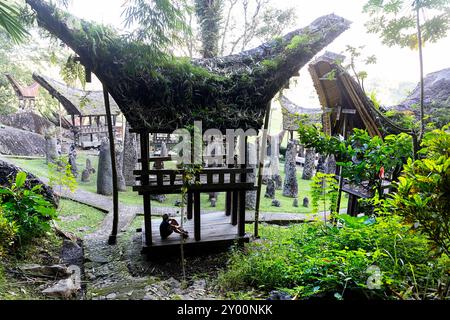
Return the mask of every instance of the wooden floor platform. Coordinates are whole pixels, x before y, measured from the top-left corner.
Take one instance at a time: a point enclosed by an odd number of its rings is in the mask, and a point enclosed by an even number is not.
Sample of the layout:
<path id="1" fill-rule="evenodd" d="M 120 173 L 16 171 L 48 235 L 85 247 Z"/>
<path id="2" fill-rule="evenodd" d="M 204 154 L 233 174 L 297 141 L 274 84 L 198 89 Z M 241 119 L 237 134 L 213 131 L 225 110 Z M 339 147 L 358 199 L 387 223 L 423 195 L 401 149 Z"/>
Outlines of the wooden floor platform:
<path id="1" fill-rule="evenodd" d="M 205 213 L 201 214 L 201 240 L 197 241 L 194 238 L 194 224 L 192 219 L 185 222 L 183 228 L 189 232 L 189 237 L 184 240 L 184 248 L 187 254 L 194 254 L 212 250 L 220 250 L 225 249 L 236 243 L 241 244 L 248 242 L 251 236 L 247 234 L 243 237 L 239 237 L 237 233 L 237 226 L 231 225 L 231 216 L 227 216 L 221 212 L 215 212 L 211 213 Z M 162 240 L 159 231 L 159 226 L 162 220 L 161 217 L 152 217 L 152 246 L 145 246 L 144 228 L 142 231 L 143 252 L 152 255 L 157 255 L 174 251 L 179 253 L 180 249 L 180 245 L 182 240 L 179 234 L 173 233 L 166 239 Z M 173 217 L 179 222 L 181 222 L 180 217 Z"/>

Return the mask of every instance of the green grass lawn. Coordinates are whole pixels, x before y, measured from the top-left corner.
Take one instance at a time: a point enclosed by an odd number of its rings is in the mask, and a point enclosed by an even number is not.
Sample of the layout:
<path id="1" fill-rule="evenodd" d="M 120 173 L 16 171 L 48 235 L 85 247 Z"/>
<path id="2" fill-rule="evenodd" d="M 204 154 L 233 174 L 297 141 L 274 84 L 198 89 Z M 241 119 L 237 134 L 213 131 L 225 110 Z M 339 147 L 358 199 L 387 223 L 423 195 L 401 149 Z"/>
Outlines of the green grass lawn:
<path id="1" fill-rule="evenodd" d="M 58 219 L 57 223 L 62 230 L 68 231 L 73 233 L 82 238 L 85 235 L 91 233 L 97 229 L 103 220 L 105 215 L 104 213 L 92 207 L 69 200 L 65 199 L 61 199 L 58 209 L 59 213 L 58 215 L 59 221 Z"/>
<path id="2" fill-rule="evenodd" d="M 311 204 L 310 187 L 311 181 L 301 179 L 302 172 L 302 168 L 297 167 L 298 195 L 299 207 L 293 207 L 293 198 L 285 197 L 282 194 L 282 190 L 276 190 L 276 198 L 281 202 L 281 207 L 275 207 L 271 205 L 272 200 L 264 197 L 266 186 L 262 186 L 262 195 L 260 207 L 260 212 L 275 212 L 298 213 L 312 213 L 312 208 L 306 208 L 301 206 L 304 197 L 308 197 Z M 97 188 L 96 183 L 96 174 L 91 175 L 91 181 L 87 183 L 81 181 L 81 172 L 85 167 L 86 158 L 90 158 L 93 168 L 98 168 L 98 157 L 91 151 L 78 151 L 77 163 L 79 174 L 77 180 L 79 188 L 95 193 Z M 48 178 L 48 167 L 45 163 L 45 159 L 24 159 L 10 158 L 8 160 L 38 176 Z M 128 187 L 126 192 L 119 192 L 119 202 L 130 205 L 142 205 L 142 199 L 137 193 L 132 191 L 131 187 Z M 208 198 L 208 194 L 202 194 L 201 199 L 201 207 L 207 211 L 217 211 L 224 210 L 225 206 L 225 193 L 220 193 L 215 208 L 211 207 Z M 180 200 L 180 195 L 167 195 L 167 199 L 162 204 L 156 201 L 152 201 L 152 206 L 158 207 L 165 206 L 173 206 L 176 200 Z M 280 174 L 284 179 L 284 163 L 280 162 Z M 168 163 L 167 168 L 175 167 L 174 163 Z M 346 207 L 346 201 L 342 201 L 342 208 Z"/>

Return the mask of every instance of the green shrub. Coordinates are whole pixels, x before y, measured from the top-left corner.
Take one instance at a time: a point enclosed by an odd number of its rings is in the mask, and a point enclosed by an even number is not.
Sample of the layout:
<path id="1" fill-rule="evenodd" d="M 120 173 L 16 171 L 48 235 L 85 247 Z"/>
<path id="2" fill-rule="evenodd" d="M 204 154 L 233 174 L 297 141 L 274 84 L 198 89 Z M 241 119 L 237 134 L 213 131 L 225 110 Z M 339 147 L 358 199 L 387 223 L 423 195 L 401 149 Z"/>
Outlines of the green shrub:
<path id="1" fill-rule="evenodd" d="M 219 285 L 225 290 L 242 290 L 251 287 L 268 292 L 275 289 L 288 292 L 301 299 L 320 294 L 345 299 L 352 290 L 359 290 L 372 297 L 389 298 L 400 296 L 404 298 L 435 298 L 438 292 L 426 289 L 438 287 L 438 282 L 445 283 L 445 274 L 449 269 L 449 260 L 447 256 L 442 256 L 439 261 L 434 258 L 427 239 L 414 231 L 407 225 L 402 225 L 400 217 L 389 217 L 377 218 L 376 222 L 367 219 L 353 220 L 348 225 L 345 221 L 348 217 L 338 217 L 343 227 L 327 226 L 320 222 L 286 227 L 261 227 L 261 234 L 264 240 L 252 243 L 247 248 L 247 252 L 233 251 L 228 269 L 219 275 Z M 379 288 L 374 290 L 368 289 L 372 268 L 380 268 Z"/>
<path id="2" fill-rule="evenodd" d="M 16 239 L 17 228 L 14 222 L 9 221 L 4 215 L 2 211 L 0 206 L 0 258 L 6 254 L 14 244 L 14 243 Z"/>
<path id="3" fill-rule="evenodd" d="M 50 224 L 51 220 L 56 218 L 56 210 L 50 202 L 45 199 L 42 195 L 38 193 L 42 186 L 38 185 L 30 189 L 25 188 L 26 174 L 20 171 L 16 176 L 15 182 L 9 187 L 0 188 L 0 206 L 3 210 L 4 216 L 9 222 L 14 223 L 17 228 L 17 235 L 18 239 L 21 243 L 37 237 L 50 230 L 51 226 Z"/>
<path id="4" fill-rule="evenodd" d="M 317 172 L 313 178 L 311 185 L 311 192 L 313 212 L 317 214 L 319 207 L 319 201 L 323 206 L 324 213 L 329 209 L 332 214 L 336 213 L 337 208 L 338 190 L 338 183 L 335 174 L 326 174 L 321 172 Z M 327 200 L 329 202 L 329 206 L 327 209 Z"/>
<path id="5" fill-rule="evenodd" d="M 445 131 L 450 129 L 450 125 L 440 130 L 435 130 L 426 134 L 422 143 L 423 149 L 418 153 L 425 158 L 414 161 L 410 159 L 406 165 L 397 185 L 397 192 L 393 194 L 392 198 L 386 201 L 383 211 L 404 216 L 410 223 L 418 223 L 418 228 L 422 231 L 441 249 L 448 255 L 450 254 L 450 133 Z"/>
<path id="6" fill-rule="evenodd" d="M 407 158 L 412 156 L 412 140 L 410 136 L 404 133 L 397 135 L 387 135 L 384 140 L 377 136 L 371 137 L 366 131 L 354 128 L 353 132 L 346 140 L 342 140 L 338 137 L 326 135 L 313 126 L 299 124 L 298 134 L 301 142 L 308 148 L 315 148 L 318 153 L 325 155 L 335 154 L 338 165 L 342 166 L 342 176 L 351 182 L 358 184 L 364 181 L 367 182 L 370 189 L 380 191 L 383 171 L 387 177 L 391 176 L 395 180 Z"/>

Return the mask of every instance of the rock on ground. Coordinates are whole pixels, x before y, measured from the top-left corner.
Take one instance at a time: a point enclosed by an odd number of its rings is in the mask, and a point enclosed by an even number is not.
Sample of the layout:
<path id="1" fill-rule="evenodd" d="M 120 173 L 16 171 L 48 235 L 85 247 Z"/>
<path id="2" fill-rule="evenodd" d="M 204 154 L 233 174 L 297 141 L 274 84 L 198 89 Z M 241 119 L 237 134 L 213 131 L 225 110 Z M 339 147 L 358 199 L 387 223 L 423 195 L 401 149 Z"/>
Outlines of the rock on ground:
<path id="1" fill-rule="evenodd" d="M 274 198 L 275 196 L 275 183 L 273 179 L 269 178 L 267 181 L 266 191 L 265 196 L 267 198 Z"/>
<path id="2" fill-rule="evenodd" d="M 126 189 L 126 184 L 125 179 L 123 175 L 123 153 L 124 149 L 121 143 L 116 143 L 116 154 L 115 152 L 116 158 L 117 177 L 118 189 L 119 191 L 124 192 L 128 189 Z"/>
<path id="3" fill-rule="evenodd" d="M 283 189 L 283 196 L 290 197 L 297 197 L 298 193 L 298 186 L 296 170 L 296 143 L 291 140 L 287 145 L 285 161 L 285 179 Z"/>
<path id="4" fill-rule="evenodd" d="M 77 292 L 77 291 L 81 289 L 80 285 L 70 277 L 65 279 L 60 280 L 54 285 L 42 291 L 42 293 L 49 296 L 65 298 L 67 299 L 73 297 Z"/>
<path id="5" fill-rule="evenodd" d="M 32 132 L 18 129 L 2 125 L 0 125 L 0 154 L 8 155 L 31 156 L 45 156 L 46 152 L 46 145 L 45 140 L 43 136 Z"/>
<path id="6" fill-rule="evenodd" d="M 130 128 L 127 122 L 125 131 L 124 144 L 122 170 L 126 186 L 134 186 L 135 182 L 135 178 L 133 172 L 136 166 L 138 157 L 137 151 L 138 151 L 137 135 L 134 133 L 130 133 L 129 130 Z"/>
<path id="7" fill-rule="evenodd" d="M 314 149 L 307 149 L 305 153 L 305 161 L 303 170 L 302 179 L 306 180 L 310 180 L 314 176 L 315 168 L 315 162 L 316 154 Z"/>
<path id="8" fill-rule="evenodd" d="M 46 163 L 54 163 L 57 159 L 59 155 L 58 154 L 58 150 L 57 141 L 56 137 L 52 136 L 45 136 L 45 147 Z"/>
<path id="9" fill-rule="evenodd" d="M 108 139 L 103 139 L 101 143 L 99 155 L 98 167 L 97 174 L 97 194 L 108 195 L 106 196 L 112 195 L 113 191 L 112 176 L 112 169 L 110 151 L 110 145 Z"/>
<path id="10" fill-rule="evenodd" d="M 25 264 L 27 265 L 23 265 L 19 266 L 19 269 L 23 272 L 28 274 L 32 274 L 34 276 L 39 276 L 59 278 L 65 278 L 69 276 L 70 276 L 70 274 L 65 266 L 61 265 L 54 265 L 46 266 L 48 265 L 30 264 Z"/>
<path id="11" fill-rule="evenodd" d="M 43 135 L 50 129 L 53 129 L 55 126 L 48 120 L 37 114 L 33 112 L 18 112 L 8 115 L 0 115 L 0 123 L 4 124 L 4 125 L 31 132 Z"/>

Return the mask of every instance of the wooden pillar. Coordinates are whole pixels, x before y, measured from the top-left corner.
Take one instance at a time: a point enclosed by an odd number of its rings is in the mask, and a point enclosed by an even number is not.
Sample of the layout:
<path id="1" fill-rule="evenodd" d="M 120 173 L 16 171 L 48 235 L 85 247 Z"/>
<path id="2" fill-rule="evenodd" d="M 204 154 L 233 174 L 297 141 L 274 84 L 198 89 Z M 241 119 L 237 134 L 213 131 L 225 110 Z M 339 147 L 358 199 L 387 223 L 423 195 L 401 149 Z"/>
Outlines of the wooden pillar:
<path id="1" fill-rule="evenodd" d="M 337 215 L 338 213 L 339 215 L 341 203 L 342 189 L 344 180 L 342 176 L 342 166 L 339 166 L 339 173 L 338 192 L 338 196 L 336 206 Z M 347 116 L 344 112 L 343 117 L 343 125 L 342 134 L 344 139 L 346 139 L 347 121 Z"/>
<path id="2" fill-rule="evenodd" d="M 113 225 L 112 232 L 107 243 L 111 244 L 115 244 L 117 236 L 118 228 L 118 221 L 119 217 L 118 206 L 118 190 L 117 171 L 115 151 L 115 147 L 114 138 L 111 121 L 108 121 L 108 130 L 110 147 L 110 151 L 112 171 L 113 198 Z M 103 90 L 105 106 L 106 113 L 110 115 L 110 108 L 109 95 L 107 89 L 105 85 L 103 85 Z"/>
<path id="3" fill-rule="evenodd" d="M 75 115 L 72 114 L 71 117 L 72 125 L 72 129 L 74 142 L 76 145 L 76 130 L 75 119 Z"/>
<path id="4" fill-rule="evenodd" d="M 90 130 L 92 130 L 92 117 L 93 116 L 89 115 L 89 122 Z M 90 141 L 93 142 L 93 135 L 91 132 L 90 137 Z"/>
<path id="5" fill-rule="evenodd" d="M 246 190 L 242 190 L 240 191 L 239 192 L 239 204 L 238 227 L 238 236 L 242 238 L 245 234 L 245 218 L 246 196 Z M 245 136 L 244 141 L 244 153 L 245 159 L 244 163 L 240 165 L 241 169 L 245 169 L 247 167 L 248 159 L 248 141 L 247 136 Z M 240 176 L 240 183 L 244 182 L 244 184 L 247 180 L 247 174 L 245 173 L 241 173 Z"/>
<path id="6" fill-rule="evenodd" d="M 194 191 L 193 195 L 194 199 L 194 237 L 196 241 L 200 241 L 201 239 L 201 230 L 200 211 L 200 192 L 198 191 Z"/>
<path id="7" fill-rule="evenodd" d="M 226 216 L 230 216 L 231 215 L 232 205 L 232 193 L 229 191 L 227 191 L 226 194 L 225 211 Z"/>
<path id="8" fill-rule="evenodd" d="M 193 196 L 192 192 L 188 192 L 186 193 L 187 199 L 187 219 L 191 220 L 193 217 Z"/>
<path id="9" fill-rule="evenodd" d="M 141 167 L 142 171 L 141 178 L 141 186 L 149 186 L 149 173 L 148 175 L 149 167 L 149 137 L 148 132 L 145 131 L 140 133 L 140 137 L 141 161 Z M 145 242 L 147 246 L 151 246 L 152 242 L 151 212 L 151 201 L 149 192 L 144 192 L 143 195 L 144 219 L 145 237 Z"/>
<path id="10" fill-rule="evenodd" d="M 266 111 L 264 123 L 264 129 L 262 137 L 261 149 L 259 153 L 259 166 L 258 170 L 257 189 L 256 199 L 255 212 L 254 233 L 254 237 L 257 238 L 259 237 L 259 213 L 261 197 L 262 183 L 262 172 L 264 167 L 264 163 L 266 154 L 267 134 L 270 119 L 271 103 L 268 103 L 266 107 Z"/>
<path id="11" fill-rule="evenodd" d="M 348 205 L 347 210 L 347 214 L 351 216 L 356 216 L 358 204 L 358 197 L 352 194 L 349 194 Z"/>
<path id="12" fill-rule="evenodd" d="M 232 194 L 231 198 L 232 196 L 231 217 L 231 223 L 233 226 L 237 225 L 238 208 L 239 202 L 239 192 L 237 191 L 232 191 L 231 194 Z"/>

